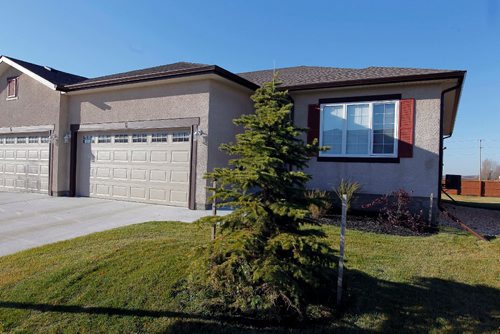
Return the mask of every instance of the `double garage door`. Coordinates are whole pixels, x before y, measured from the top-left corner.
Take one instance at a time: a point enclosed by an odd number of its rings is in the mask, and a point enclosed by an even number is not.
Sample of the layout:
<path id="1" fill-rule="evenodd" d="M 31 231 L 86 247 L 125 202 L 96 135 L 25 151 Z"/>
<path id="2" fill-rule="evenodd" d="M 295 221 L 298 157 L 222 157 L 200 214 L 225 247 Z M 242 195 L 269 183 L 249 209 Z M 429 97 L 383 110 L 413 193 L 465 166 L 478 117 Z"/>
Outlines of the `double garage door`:
<path id="1" fill-rule="evenodd" d="M 78 134 L 76 195 L 110 199 L 123 200 L 179 206 L 188 206 L 190 167 L 191 134 L 189 129 L 173 129 L 169 130 L 143 131 L 82 132 Z"/>
<path id="2" fill-rule="evenodd" d="M 31 133 L 29 134 L 15 134 L 0 136 L 0 190 L 7 191 L 33 192 L 42 193 L 48 193 L 49 183 L 49 138 L 48 133 Z"/>

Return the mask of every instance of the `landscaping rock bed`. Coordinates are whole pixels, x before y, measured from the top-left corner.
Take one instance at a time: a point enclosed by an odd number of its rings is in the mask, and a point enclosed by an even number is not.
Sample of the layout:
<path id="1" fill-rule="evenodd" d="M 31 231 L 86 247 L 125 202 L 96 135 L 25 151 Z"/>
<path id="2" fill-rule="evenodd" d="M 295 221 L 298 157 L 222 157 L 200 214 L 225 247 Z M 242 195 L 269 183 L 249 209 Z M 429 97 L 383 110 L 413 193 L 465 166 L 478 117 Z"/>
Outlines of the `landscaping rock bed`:
<path id="1" fill-rule="evenodd" d="M 447 203 L 442 205 L 452 214 L 458 218 L 471 228 L 480 234 L 487 236 L 500 236 L 500 211 L 462 206 Z M 439 224 L 443 226 L 449 226 L 459 228 L 458 224 L 453 221 L 442 214 L 441 213 L 439 220 Z"/>
<path id="2" fill-rule="evenodd" d="M 347 219 L 347 229 L 351 229 L 382 234 L 386 234 L 404 236 L 428 236 L 432 234 L 431 231 L 422 233 L 416 232 L 409 229 L 398 226 L 394 226 L 387 224 L 382 224 L 377 221 L 376 217 L 370 216 L 366 216 L 350 215 Z M 340 226 L 341 222 L 341 215 L 333 215 L 324 218 L 320 218 L 319 221 L 322 224 Z"/>

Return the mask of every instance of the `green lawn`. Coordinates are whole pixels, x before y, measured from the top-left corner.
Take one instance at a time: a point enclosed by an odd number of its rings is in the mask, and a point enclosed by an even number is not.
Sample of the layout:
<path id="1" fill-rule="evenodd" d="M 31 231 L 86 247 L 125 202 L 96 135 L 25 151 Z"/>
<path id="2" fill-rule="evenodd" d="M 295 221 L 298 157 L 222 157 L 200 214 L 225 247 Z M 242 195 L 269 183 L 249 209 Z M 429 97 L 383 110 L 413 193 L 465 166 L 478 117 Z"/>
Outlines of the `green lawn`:
<path id="1" fill-rule="evenodd" d="M 454 199 L 456 203 L 463 206 L 467 206 L 487 209 L 500 210 L 500 197 L 483 197 L 475 196 L 453 195 L 449 195 Z M 441 199 L 447 203 L 453 203 L 444 193 Z"/>
<path id="2" fill-rule="evenodd" d="M 231 319 L 208 319 L 192 314 L 184 314 L 175 309 L 169 295 L 172 284 L 186 273 L 188 257 L 196 246 L 209 240 L 209 231 L 199 230 L 195 225 L 167 222 L 157 222 L 131 226 L 96 234 L 35 249 L 0 258 L 0 332 L 33 333 L 232 333 L 329 333 L 333 331 L 370 333 L 375 331 L 392 332 L 495 332 L 500 326 L 500 240 L 482 242 L 471 236 L 451 230 L 429 237 L 398 237 L 348 230 L 346 241 L 348 296 L 347 310 L 339 320 L 320 325 L 309 325 L 291 330 L 282 328 L 256 328 Z M 325 227 L 332 243 L 337 245 L 339 229 L 335 227 Z"/>

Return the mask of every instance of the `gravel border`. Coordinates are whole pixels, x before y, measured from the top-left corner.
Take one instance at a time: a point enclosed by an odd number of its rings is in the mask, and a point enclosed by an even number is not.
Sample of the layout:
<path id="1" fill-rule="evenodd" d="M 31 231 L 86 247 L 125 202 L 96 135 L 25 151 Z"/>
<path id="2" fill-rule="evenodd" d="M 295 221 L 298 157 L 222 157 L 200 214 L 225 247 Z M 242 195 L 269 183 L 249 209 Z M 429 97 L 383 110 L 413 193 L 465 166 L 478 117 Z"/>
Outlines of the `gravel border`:
<path id="1" fill-rule="evenodd" d="M 480 234 L 487 236 L 500 236 L 500 211 L 498 210 L 483 209 L 451 204 L 450 202 L 442 204 L 445 209 L 465 223 L 468 226 Z M 440 213 L 439 221 L 439 225 L 460 228 L 457 223 L 453 222 L 452 220 Z"/>

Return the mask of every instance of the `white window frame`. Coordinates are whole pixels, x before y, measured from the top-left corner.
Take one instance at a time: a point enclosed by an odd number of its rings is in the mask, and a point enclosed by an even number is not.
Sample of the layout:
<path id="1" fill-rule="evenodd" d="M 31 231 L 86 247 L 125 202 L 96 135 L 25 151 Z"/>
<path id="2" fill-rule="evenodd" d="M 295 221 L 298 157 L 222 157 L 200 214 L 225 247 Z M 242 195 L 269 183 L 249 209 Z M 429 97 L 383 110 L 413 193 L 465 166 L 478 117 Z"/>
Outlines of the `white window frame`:
<path id="1" fill-rule="evenodd" d="M 341 106 L 342 108 L 343 121 L 342 138 L 342 154 L 333 154 L 322 150 L 319 154 L 320 157 L 356 158 L 394 158 L 398 156 L 399 115 L 400 107 L 399 100 L 382 100 L 380 101 L 345 102 L 343 103 L 325 103 L 320 105 L 320 123 L 319 140 L 320 146 L 323 146 L 323 115 L 324 107 Z M 368 149 L 368 154 L 349 154 L 345 153 L 347 144 L 347 105 L 366 105 L 367 103 L 369 110 L 369 126 Z M 386 103 L 395 103 L 394 138 L 394 152 L 389 154 L 385 153 L 373 153 L 373 104 L 383 104 Z"/>
<path id="2" fill-rule="evenodd" d="M 6 89 L 7 93 L 7 100 L 16 100 L 18 97 L 19 81 L 19 77 L 11 77 L 7 78 L 7 85 Z M 14 82 L 14 94 L 12 95 L 9 94 L 9 87 L 11 82 Z"/>

